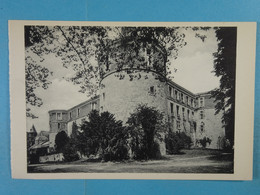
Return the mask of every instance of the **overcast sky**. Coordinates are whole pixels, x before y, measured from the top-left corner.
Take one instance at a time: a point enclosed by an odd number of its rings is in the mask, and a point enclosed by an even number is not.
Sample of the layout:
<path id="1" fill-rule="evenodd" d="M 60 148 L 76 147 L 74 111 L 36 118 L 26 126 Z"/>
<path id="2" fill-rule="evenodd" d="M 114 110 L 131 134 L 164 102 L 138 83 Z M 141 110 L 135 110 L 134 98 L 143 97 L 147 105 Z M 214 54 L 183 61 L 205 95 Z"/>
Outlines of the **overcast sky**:
<path id="1" fill-rule="evenodd" d="M 195 37 L 195 32 L 190 30 L 184 30 L 185 34 L 185 38 L 187 45 L 180 50 L 177 60 L 171 60 L 172 64 L 171 68 L 173 73 L 173 81 L 194 93 L 206 92 L 219 86 L 219 78 L 215 77 L 213 72 L 213 53 L 217 51 L 217 42 L 214 31 L 210 30 L 206 32 L 203 32 L 207 37 L 203 43 L 201 39 Z M 60 60 L 53 55 L 49 55 L 42 64 L 42 65 L 46 67 L 51 71 L 53 71 L 53 75 L 51 78 L 52 83 L 47 90 L 37 89 L 36 94 L 43 99 L 44 104 L 40 107 L 32 107 L 32 113 L 35 113 L 39 118 L 35 119 L 27 118 L 27 131 L 31 128 L 32 124 L 34 124 L 38 132 L 42 130 L 49 131 L 49 124 L 48 111 L 54 109 L 68 109 L 88 99 L 86 95 L 78 92 L 79 87 L 63 79 L 65 77 L 71 75 L 71 70 L 64 68 Z M 177 72 L 173 71 L 177 69 Z"/>

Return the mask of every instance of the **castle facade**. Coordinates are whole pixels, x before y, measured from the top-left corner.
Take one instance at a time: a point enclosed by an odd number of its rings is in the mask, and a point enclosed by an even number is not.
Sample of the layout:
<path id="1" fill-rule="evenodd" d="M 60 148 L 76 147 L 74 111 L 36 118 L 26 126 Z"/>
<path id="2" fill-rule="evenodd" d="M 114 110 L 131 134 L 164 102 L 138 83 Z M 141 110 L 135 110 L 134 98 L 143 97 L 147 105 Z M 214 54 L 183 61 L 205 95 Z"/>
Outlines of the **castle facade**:
<path id="1" fill-rule="evenodd" d="M 116 119 L 126 122 L 131 113 L 134 111 L 139 104 L 146 104 L 151 107 L 155 107 L 159 111 L 163 112 L 171 130 L 175 132 L 184 132 L 193 139 L 193 147 L 200 146 L 199 139 L 208 138 L 212 141 L 207 144 L 206 148 L 221 149 L 221 141 L 225 135 L 225 131 L 221 119 L 222 113 L 215 114 L 215 107 L 214 98 L 211 98 L 210 92 L 195 94 L 174 82 L 164 78 L 166 74 L 166 61 L 165 52 L 161 47 L 147 44 L 143 48 L 141 46 L 139 51 L 134 53 L 135 57 L 130 63 L 128 60 L 122 61 L 122 55 L 111 51 L 103 65 L 101 63 L 101 78 L 99 90 L 99 96 L 81 103 L 67 110 L 53 110 L 49 111 L 50 136 L 50 148 L 54 148 L 55 144 L 55 137 L 58 132 L 64 131 L 71 135 L 73 122 L 79 125 L 87 119 L 89 113 L 94 109 L 100 112 L 108 111 L 115 115 Z M 165 143 L 161 142 L 160 149 L 162 154 L 166 154 Z M 114 47 L 120 47 L 119 43 L 115 43 Z M 131 47 L 131 42 L 129 42 L 129 47 Z M 126 51 L 123 49 L 118 51 Z"/>
<path id="2" fill-rule="evenodd" d="M 221 141 L 225 135 L 225 131 L 221 119 L 222 113 L 215 114 L 215 105 L 214 98 L 211 98 L 210 92 L 195 94 L 191 92 L 172 81 L 166 83 L 162 83 L 154 78 L 154 83 L 147 79 L 132 81 L 119 80 L 113 77 L 112 80 L 104 82 L 106 86 L 112 85 L 101 91 L 101 95 L 81 103 L 67 110 L 53 110 L 49 111 L 50 137 L 50 148 L 54 148 L 55 144 L 55 138 L 58 132 L 65 131 L 70 136 L 72 132 L 72 125 L 74 121 L 78 126 L 86 120 L 88 119 L 88 114 L 93 110 L 97 110 L 101 112 L 108 111 L 115 114 L 116 119 L 125 122 L 133 111 L 134 111 L 138 104 L 143 103 L 156 108 L 164 113 L 168 120 L 170 129 L 175 132 L 184 132 L 191 137 L 194 147 L 201 145 L 197 142 L 201 139 L 208 138 L 211 140 L 211 144 L 207 144 L 207 148 L 216 149 L 221 149 Z M 165 146 L 161 145 L 161 152 L 165 154 Z M 123 82 L 118 84 L 116 85 L 117 82 Z M 140 83 L 142 84 L 140 88 Z"/>

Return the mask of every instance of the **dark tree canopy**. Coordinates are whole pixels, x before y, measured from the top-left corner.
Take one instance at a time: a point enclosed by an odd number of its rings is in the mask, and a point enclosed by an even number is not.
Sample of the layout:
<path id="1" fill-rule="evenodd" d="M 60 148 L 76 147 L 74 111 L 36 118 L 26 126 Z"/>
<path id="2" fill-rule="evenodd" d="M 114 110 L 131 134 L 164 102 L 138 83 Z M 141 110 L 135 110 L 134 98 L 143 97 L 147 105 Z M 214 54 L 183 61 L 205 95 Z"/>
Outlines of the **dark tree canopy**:
<path id="1" fill-rule="evenodd" d="M 131 139 L 130 144 L 133 152 L 134 158 L 139 159 L 146 159 L 158 158 L 160 155 L 159 146 L 159 142 L 163 139 L 161 136 L 162 133 L 165 133 L 166 129 L 163 113 L 152 107 L 148 107 L 147 105 L 140 105 L 136 108 L 135 112 L 130 115 L 127 122 Z"/>
<path id="2" fill-rule="evenodd" d="M 108 112 L 104 112 L 100 114 L 94 110 L 89 115 L 89 120 L 84 122 L 81 126 L 81 130 L 77 138 L 77 146 L 80 152 L 88 156 L 93 155 L 100 153 L 102 159 L 107 160 L 105 161 L 112 160 L 120 160 L 128 158 L 127 143 L 127 135 L 125 127 L 122 125 L 122 121 L 117 121 L 114 116 L 114 115 Z"/>
<path id="3" fill-rule="evenodd" d="M 59 152 L 61 152 L 69 141 L 69 138 L 66 132 L 64 131 L 62 131 L 58 133 L 55 138 L 56 150 Z"/>
<path id="4" fill-rule="evenodd" d="M 215 109 L 216 107 L 216 113 L 223 111 L 224 113 L 222 117 L 223 122 L 226 130 L 226 136 L 230 141 L 232 146 L 234 143 L 234 128 L 235 106 L 235 93 L 236 57 L 237 30 L 235 27 L 224 27 L 216 29 L 216 35 L 219 42 L 218 45 L 218 51 L 214 55 L 214 71 L 216 76 L 220 77 L 220 87 L 216 90 L 212 94 L 215 99 L 217 103 Z"/>

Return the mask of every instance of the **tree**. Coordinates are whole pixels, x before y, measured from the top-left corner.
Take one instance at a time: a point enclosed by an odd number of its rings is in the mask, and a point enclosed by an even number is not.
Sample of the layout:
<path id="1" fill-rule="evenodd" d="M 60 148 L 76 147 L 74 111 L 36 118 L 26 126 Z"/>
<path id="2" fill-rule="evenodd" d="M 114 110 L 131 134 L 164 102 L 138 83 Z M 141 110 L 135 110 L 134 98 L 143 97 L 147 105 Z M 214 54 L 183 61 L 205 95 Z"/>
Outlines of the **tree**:
<path id="1" fill-rule="evenodd" d="M 72 138 L 70 139 L 76 139 L 78 135 L 78 128 L 79 128 L 77 124 L 75 123 L 77 122 L 73 122 L 72 125 L 72 132 L 70 137 Z"/>
<path id="2" fill-rule="evenodd" d="M 212 96 L 215 97 L 216 104 L 215 108 L 216 110 L 216 114 L 222 111 L 223 113 L 222 119 L 226 132 L 226 136 L 229 140 L 232 147 L 234 143 L 234 128 L 235 106 L 235 92 L 236 58 L 236 52 L 237 30 L 235 27 L 221 27 L 216 30 L 216 35 L 219 42 L 218 45 L 218 51 L 214 55 L 214 72 L 216 76 L 220 77 L 220 87 L 212 92 Z"/>
<path id="3" fill-rule="evenodd" d="M 146 159 L 146 160 L 154 158 L 158 158 L 160 155 L 159 144 L 157 143 L 163 140 L 162 136 L 165 132 L 164 114 L 152 107 L 148 107 L 147 105 L 139 105 L 136 109 L 134 113 L 132 113 L 128 119 L 127 123 L 129 127 L 130 140 L 130 145 L 135 159 Z"/>
<path id="4" fill-rule="evenodd" d="M 181 150 L 185 148 L 190 149 L 190 148 L 192 141 L 190 137 L 188 136 L 183 132 L 177 132 L 169 131 L 165 138 L 166 148 L 168 154 L 179 154 Z"/>
<path id="5" fill-rule="evenodd" d="M 62 131 L 58 133 L 55 138 L 56 150 L 56 151 L 61 152 L 62 152 L 64 148 L 69 141 L 69 138 L 66 132 L 64 131 Z"/>
<path id="6" fill-rule="evenodd" d="M 95 96 L 98 90 L 100 78 L 111 66 L 110 57 L 116 61 L 116 65 L 115 69 L 120 70 L 127 63 L 130 69 L 135 65 L 141 68 L 148 69 L 147 64 L 144 60 L 144 57 L 140 55 L 141 50 L 148 50 L 149 59 L 154 58 L 153 65 L 153 69 L 165 74 L 166 70 L 165 66 L 162 67 L 158 65 L 162 61 L 169 64 L 172 62 L 167 58 L 170 56 L 176 58 L 178 54 L 178 49 L 185 45 L 184 38 L 184 34 L 179 32 L 177 27 L 124 27 L 86 26 L 25 26 L 26 65 L 26 80 L 27 104 L 34 106 L 42 106 L 42 99 L 35 94 L 35 87 L 41 87 L 46 89 L 50 83 L 49 78 L 51 72 L 46 68 L 41 66 L 35 58 L 36 55 L 42 63 L 48 55 L 52 53 L 62 60 L 62 63 L 65 68 L 72 68 L 76 74 L 66 79 L 80 86 L 80 92 L 86 93 L 89 96 Z M 161 51 L 162 55 L 157 55 L 155 60 L 155 54 L 151 52 L 155 47 L 159 47 Z M 27 116 L 33 116 L 29 114 Z"/>
<path id="7" fill-rule="evenodd" d="M 123 127 L 122 122 L 115 119 L 114 115 L 108 112 L 104 112 L 100 114 L 95 110 L 89 114 L 89 120 L 84 122 L 81 126 L 81 130 L 79 133 L 77 141 L 79 150 L 84 154 L 88 156 L 92 154 L 95 155 L 100 151 L 101 158 L 106 161 L 113 160 L 120 160 L 128 158 L 127 139 L 127 135 L 125 127 Z"/>
<path id="8" fill-rule="evenodd" d="M 65 145 L 62 150 L 62 151 L 65 161 L 72 162 L 70 161 L 75 161 L 79 159 L 79 156 L 77 150 L 75 139 L 69 138 L 69 140 Z"/>
<path id="9" fill-rule="evenodd" d="M 26 56 L 26 69 L 28 69 L 26 84 L 26 88 L 27 104 L 33 106 L 41 106 L 43 102 L 41 98 L 36 95 L 35 90 L 38 86 L 46 89 L 52 83 L 48 80 L 52 73 L 48 69 L 41 66 L 35 58 L 36 55 L 42 63 L 50 53 L 54 54 L 57 58 L 61 59 L 63 67 L 74 69 L 74 74 L 66 79 L 75 84 L 80 86 L 80 92 L 85 93 L 88 97 L 92 97 L 96 95 L 99 89 L 100 81 L 105 73 L 111 69 L 115 69 L 119 75 L 117 75 L 119 79 L 124 79 L 124 75 L 120 75 L 119 71 L 123 69 L 128 73 L 130 80 L 139 76 L 135 69 L 140 69 L 148 71 L 152 70 L 159 73 L 158 79 L 165 79 L 171 75 L 170 66 L 173 58 L 177 58 L 179 49 L 186 45 L 184 33 L 177 27 L 119 27 L 97 26 L 25 26 L 25 45 L 27 49 Z M 204 41 L 207 36 L 197 33 L 194 35 Z M 31 112 L 28 106 L 27 117 L 36 117 Z M 197 32 L 201 29 L 206 30 L 210 28 L 205 27 L 203 28 L 191 28 Z M 36 75 L 31 70 L 31 69 L 36 70 Z"/>

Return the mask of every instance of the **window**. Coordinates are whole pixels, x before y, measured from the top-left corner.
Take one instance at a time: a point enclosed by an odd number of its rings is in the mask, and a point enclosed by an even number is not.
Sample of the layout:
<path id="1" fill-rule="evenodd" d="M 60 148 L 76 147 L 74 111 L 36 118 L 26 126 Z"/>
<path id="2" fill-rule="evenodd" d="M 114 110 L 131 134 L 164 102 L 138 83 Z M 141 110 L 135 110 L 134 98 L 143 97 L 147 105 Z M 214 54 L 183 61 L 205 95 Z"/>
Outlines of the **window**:
<path id="1" fill-rule="evenodd" d="M 190 113 L 190 110 L 187 109 L 187 117 L 189 121 L 190 115 L 189 117 Z"/>
<path id="2" fill-rule="evenodd" d="M 176 105 L 177 115 L 179 115 L 179 107 L 180 106 Z"/>
<path id="3" fill-rule="evenodd" d="M 185 108 L 182 108 L 182 111 L 183 119 L 185 119 Z"/>
<path id="4" fill-rule="evenodd" d="M 191 99 L 191 105 L 193 108 L 193 99 Z"/>
<path id="5" fill-rule="evenodd" d="M 70 111 L 69 116 L 71 120 L 72 118 L 72 113 Z"/>
<path id="6" fill-rule="evenodd" d="M 200 107 L 203 107 L 204 105 L 204 101 L 202 100 L 204 100 L 202 96 L 200 99 Z"/>
<path id="7" fill-rule="evenodd" d="M 184 102 L 183 96 L 184 97 L 182 93 L 181 94 L 181 101 Z"/>
<path id="8" fill-rule="evenodd" d="M 204 117 L 204 111 L 202 109 L 200 112 L 200 119 L 203 119 Z"/>
<path id="9" fill-rule="evenodd" d="M 174 110 L 173 109 L 173 103 L 170 103 L 170 107 L 171 113 L 172 115 Z"/>
<path id="10" fill-rule="evenodd" d="M 205 130 L 204 126 L 205 126 L 204 122 L 201 122 L 200 127 L 201 132 L 203 132 Z"/>
<path id="11" fill-rule="evenodd" d="M 102 97 L 103 95 L 103 101 L 105 101 L 105 93 L 103 93 Z"/>
<path id="12" fill-rule="evenodd" d="M 178 99 L 178 92 L 179 91 L 175 90 L 175 98 Z"/>
<path id="13" fill-rule="evenodd" d="M 81 115 L 80 114 L 80 108 L 78 108 L 77 111 L 77 116 Z"/>
<path id="14" fill-rule="evenodd" d="M 169 85 L 169 95 L 172 96 L 172 89 Z"/>
<path id="15" fill-rule="evenodd" d="M 59 122 L 58 124 L 58 129 L 62 128 L 61 127 L 61 124 Z"/>
<path id="16" fill-rule="evenodd" d="M 150 89 L 150 93 L 153 94 L 155 90 L 154 91 L 154 86 L 151 86 Z"/>
<path id="17" fill-rule="evenodd" d="M 57 120 L 62 120 L 62 113 L 57 113 Z"/>
<path id="18" fill-rule="evenodd" d="M 177 121 L 177 129 L 180 129 L 180 121 Z"/>
<path id="19" fill-rule="evenodd" d="M 94 110 L 96 109 L 96 105 L 97 103 L 96 102 L 92 102 L 91 105 L 91 109 Z"/>
<path id="20" fill-rule="evenodd" d="M 186 102 L 189 106 L 189 98 L 190 97 L 186 96 Z"/>

